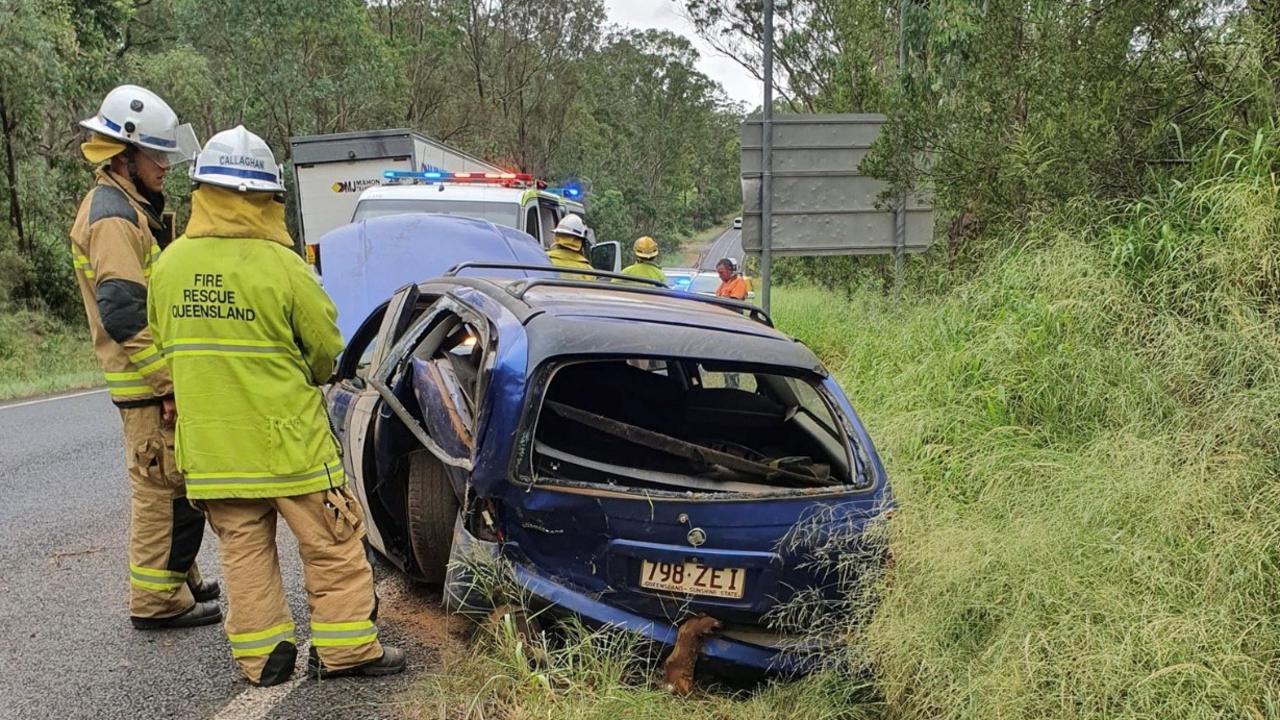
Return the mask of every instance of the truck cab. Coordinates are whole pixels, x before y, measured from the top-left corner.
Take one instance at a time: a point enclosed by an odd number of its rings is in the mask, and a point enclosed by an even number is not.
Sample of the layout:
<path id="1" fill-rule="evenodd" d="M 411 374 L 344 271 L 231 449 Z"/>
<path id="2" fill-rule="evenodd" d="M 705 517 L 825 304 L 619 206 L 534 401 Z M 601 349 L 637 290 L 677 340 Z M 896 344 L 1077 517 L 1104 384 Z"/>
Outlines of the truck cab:
<path id="1" fill-rule="evenodd" d="M 531 179 L 492 178 L 495 182 L 480 178 L 447 179 L 418 182 L 421 178 L 399 176 L 415 176 L 423 173 L 392 173 L 385 179 L 386 184 L 366 188 L 360 195 L 350 219 L 352 223 L 379 217 L 411 213 L 427 213 L 475 218 L 522 231 L 534 238 L 545 249 L 551 248 L 555 226 L 569 214 L 585 215 L 585 205 L 570 196 L 574 191 L 554 191 L 534 186 Z M 588 256 L 593 266 L 601 270 L 620 271 L 623 257 L 618 242 L 595 242 L 593 234 L 588 231 Z"/>
<path id="2" fill-rule="evenodd" d="M 482 184 L 439 183 L 428 185 L 387 185 L 371 187 L 362 192 L 355 206 L 351 222 L 390 215 L 409 213 L 430 213 L 466 216 L 521 230 L 533 237 L 545 248 L 550 248 L 553 229 L 562 218 L 571 213 L 584 214 L 585 210 L 580 203 L 566 201 L 563 197 L 543 190 Z"/>

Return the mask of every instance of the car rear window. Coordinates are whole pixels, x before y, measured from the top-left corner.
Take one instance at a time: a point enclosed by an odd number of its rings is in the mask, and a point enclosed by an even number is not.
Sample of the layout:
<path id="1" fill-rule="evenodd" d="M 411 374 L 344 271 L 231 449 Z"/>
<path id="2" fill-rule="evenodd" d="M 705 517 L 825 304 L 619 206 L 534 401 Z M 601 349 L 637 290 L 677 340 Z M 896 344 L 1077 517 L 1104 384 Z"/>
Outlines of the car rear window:
<path id="1" fill-rule="evenodd" d="M 555 369 L 546 386 L 533 428 L 533 450 L 523 474 L 544 483 L 567 482 L 658 491 L 707 493 L 730 492 L 761 493 L 859 485 L 866 481 L 858 456 L 831 401 L 817 381 L 741 367 L 679 359 L 636 358 L 569 362 Z"/>

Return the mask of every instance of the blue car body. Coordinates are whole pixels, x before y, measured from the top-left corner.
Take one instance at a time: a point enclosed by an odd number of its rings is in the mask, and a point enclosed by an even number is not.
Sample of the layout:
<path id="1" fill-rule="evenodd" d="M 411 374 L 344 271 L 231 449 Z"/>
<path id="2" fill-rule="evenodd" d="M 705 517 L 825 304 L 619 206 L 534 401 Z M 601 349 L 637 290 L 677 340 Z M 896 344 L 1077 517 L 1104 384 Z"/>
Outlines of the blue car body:
<path id="1" fill-rule="evenodd" d="M 357 328 L 327 399 L 353 483 L 365 504 L 372 545 L 406 572 L 432 582 L 444 581 L 439 558 L 486 554 L 505 559 L 532 602 L 596 625 L 626 628 L 664 645 L 674 644 L 680 621 L 692 615 L 713 615 L 723 628 L 700 647 L 705 659 L 726 666 L 794 675 L 807 671 L 812 656 L 784 651 L 791 639 L 766 627 L 765 615 L 800 592 L 838 593 L 833 580 L 805 562 L 806 547 L 788 541 L 797 527 L 816 524 L 810 531 L 850 532 L 876 519 L 890 504 L 889 484 L 869 436 L 843 392 L 807 348 L 772 328 L 763 314 L 749 307 L 644 286 L 567 280 L 533 266 L 520 269 L 481 267 L 403 287 Z M 794 436 L 804 449 L 828 448 L 828 463 L 771 457 L 775 467 L 796 463 L 790 475 L 747 479 L 757 457 L 742 450 L 743 472 L 726 471 L 724 448 L 683 427 L 738 434 L 743 445 L 767 446 L 772 438 Z M 643 586 L 643 573 L 666 572 L 673 583 L 677 571 L 713 578 L 689 592 Z M 510 259 L 506 239 L 479 246 L 470 259 L 506 264 Z M 815 426 L 795 407 L 775 413 L 782 397 L 800 397 L 829 418 Z M 756 390 L 708 385 L 730 377 L 729 383 L 757 382 Z M 436 233 L 449 231 L 448 222 L 422 219 Z M 419 267 L 425 277 L 444 274 L 445 267 Z M 813 426 L 836 440 L 808 438 Z M 689 464 L 715 471 L 692 473 Z M 795 478 L 819 477 L 809 486 Z"/>

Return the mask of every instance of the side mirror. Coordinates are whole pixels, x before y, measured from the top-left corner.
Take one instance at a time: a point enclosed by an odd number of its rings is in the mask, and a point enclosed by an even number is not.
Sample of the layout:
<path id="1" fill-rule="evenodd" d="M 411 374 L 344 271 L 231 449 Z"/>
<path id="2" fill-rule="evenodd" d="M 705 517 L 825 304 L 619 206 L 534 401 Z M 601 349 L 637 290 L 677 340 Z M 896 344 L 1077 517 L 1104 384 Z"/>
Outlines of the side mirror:
<path id="1" fill-rule="evenodd" d="M 619 272 L 621 268 L 620 258 L 621 260 L 620 243 L 615 241 L 597 243 L 589 249 L 589 261 L 593 268 L 604 271 Z"/>

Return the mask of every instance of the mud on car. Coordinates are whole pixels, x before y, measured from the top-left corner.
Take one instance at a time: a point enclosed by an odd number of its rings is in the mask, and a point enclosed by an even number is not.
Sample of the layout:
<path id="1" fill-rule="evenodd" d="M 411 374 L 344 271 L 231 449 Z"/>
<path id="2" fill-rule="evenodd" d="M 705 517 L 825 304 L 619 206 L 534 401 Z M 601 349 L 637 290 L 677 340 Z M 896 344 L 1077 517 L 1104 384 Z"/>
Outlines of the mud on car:
<path id="1" fill-rule="evenodd" d="M 834 582 L 783 541 L 795 525 L 819 519 L 833 528 L 862 527 L 889 503 L 888 481 L 867 433 L 843 392 L 808 348 L 774 329 L 761 310 L 732 301 L 696 297 L 645 284 L 570 280 L 541 265 L 467 262 L 439 278 L 405 286 L 368 315 L 352 336 L 327 399 L 353 486 L 365 505 L 371 546 L 412 577 L 446 585 L 446 599 L 460 597 L 450 560 L 479 553 L 502 559 L 534 604 L 596 624 L 627 628 L 660 644 L 674 644 L 680 621 L 695 614 L 719 619 L 722 628 L 701 647 L 702 656 L 713 663 L 796 675 L 804 663 L 779 652 L 789 639 L 768 627 L 763 617 L 780 603 Z"/>

